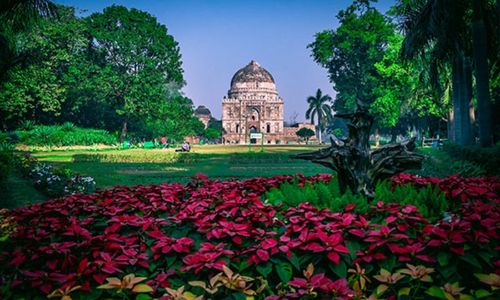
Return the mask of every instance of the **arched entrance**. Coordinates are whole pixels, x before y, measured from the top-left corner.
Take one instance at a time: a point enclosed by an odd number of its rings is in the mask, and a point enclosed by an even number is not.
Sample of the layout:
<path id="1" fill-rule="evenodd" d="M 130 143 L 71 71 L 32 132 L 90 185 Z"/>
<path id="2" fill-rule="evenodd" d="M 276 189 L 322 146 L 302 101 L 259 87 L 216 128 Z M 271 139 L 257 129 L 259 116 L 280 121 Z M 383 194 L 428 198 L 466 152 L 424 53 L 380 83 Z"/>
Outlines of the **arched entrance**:
<path id="1" fill-rule="evenodd" d="M 256 127 L 255 126 L 251 126 L 249 129 L 249 136 L 252 133 L 257 133 L 258 131 Z M 257 142 L 257 140 L 253 138 L 251 138 L 250 141 L 251 144 L 256 144 Z"/>

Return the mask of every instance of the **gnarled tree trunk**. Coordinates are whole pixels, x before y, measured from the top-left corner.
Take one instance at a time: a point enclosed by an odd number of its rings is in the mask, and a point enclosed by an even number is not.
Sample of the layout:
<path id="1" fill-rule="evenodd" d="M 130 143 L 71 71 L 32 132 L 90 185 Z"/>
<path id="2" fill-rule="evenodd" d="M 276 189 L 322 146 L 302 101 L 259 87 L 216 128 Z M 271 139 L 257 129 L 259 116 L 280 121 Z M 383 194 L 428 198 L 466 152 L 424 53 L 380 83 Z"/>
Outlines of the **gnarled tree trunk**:
<path id="1" fill-rule="evenodd" d="M 335 170 L 338 176 L 340 191 L 345 193 L 348 187 L 354 194 L 361 194 L 370 199 L 374 198 L 375 186 L 378 181 L 388 178 L 407 169 L 416 168 L 420 168 L 423 156 L 412 152 L 415 147 L 415 138 L 410 139 L 407 143 L 386 145 L 373 150 L 370 149 L 369 140 L 370 131 L 373 121 L 373 117 L 365 110 L 359 108 L 356 112 L 348 114 L 337 114 L 336 117 L 350 119 L 352 123 L 348 124 L 349 132 L 348 138 L 344 140 L 331 139 L 331 146 L 317 151 L 299 154 L 292 156 L 293 158 L 309 160 Z"/>

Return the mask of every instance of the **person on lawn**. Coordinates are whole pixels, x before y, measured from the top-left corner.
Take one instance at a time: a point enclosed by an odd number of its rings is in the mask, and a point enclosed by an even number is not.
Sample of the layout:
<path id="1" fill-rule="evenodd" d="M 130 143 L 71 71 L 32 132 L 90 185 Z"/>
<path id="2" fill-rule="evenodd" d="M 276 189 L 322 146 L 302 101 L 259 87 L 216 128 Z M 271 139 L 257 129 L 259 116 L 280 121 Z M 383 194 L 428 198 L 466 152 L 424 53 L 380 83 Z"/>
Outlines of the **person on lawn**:
<path id="1" fill-rule="evenodd" d="M 169 146 L 168 142 L 166 137 L 161 137 L 160 142 L 162 145 L 163 149 L 167 149 Z"/>

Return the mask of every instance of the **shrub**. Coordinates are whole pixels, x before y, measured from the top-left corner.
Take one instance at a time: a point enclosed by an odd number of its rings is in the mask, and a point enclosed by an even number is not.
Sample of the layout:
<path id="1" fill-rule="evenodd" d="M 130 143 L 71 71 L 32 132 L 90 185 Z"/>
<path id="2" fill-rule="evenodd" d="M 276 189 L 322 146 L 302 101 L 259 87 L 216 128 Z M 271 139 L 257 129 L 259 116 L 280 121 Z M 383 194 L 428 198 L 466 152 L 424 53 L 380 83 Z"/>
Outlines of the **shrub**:
<path id="1" fill-rule="evenodd" d="M 26 131 L 18 131 L 19 139 L 20 143 L 32 146 L 73 146 L 77 145 L 112 144 L 117 144 L 117 138 L 104 130 L 84 128 L 80 128 L 71 123 L 67 122 L 62 125 L 46 126 L 35 126 L 32 130 Z"/>
<path id="2" fill-rule="evenodd" d="M 279 187 L 270 189 L 262 198 L 270 204 L 276 205 L 281 204 L 285 207 L 295 207 L 302 203 L 306 202 L 320 208 L 327 208 L 333 211 L 344 211 L 348 205 L 353 206 L 354 211 L 359 212 L 368 212 L 369 205 L 364 197 L 354 195 L 349 191 L 342 195 L 338 187 L 338 182 L 335 178 L 325 183 L 321 181 L 313 183 L 299 184 L 297 180 L 290 182 L 285 182 Z"/>
<path id="3" fill-rule="evenodd" d="M 4 150 L 0 149 L 0 191 L 5 190 L 7 187 L 7 180 L 13 168 L 13 155 L 12 151 Z"/>
<path id="4" fill-rule="evenodd" d="M 487 175 L 500 175 L 500 146 L 496 146 L 487 148 L 483 148 L 478 146 L 461 146 L 454 144 L 444 144 L 444 150 L 449 153 L 452 158 L 456 160 L 462 160 L 467 161 L 484 169 Z"/>
<path id="5" fill-rule="evenodd" d="M 35 187 L 43 193 L 51 197 L 58 197 L 79 193 L 89 194 L 95 191 L 96 184 L 93 178 L 76 174 L 71 170 L 67 168 L 54 168 L 52 165 L 40 163 L 28 153 L 23 153 L 15 156 L 14 163 L 24 177 L 32 179 Z"/>
<path id="6" fill-rule="evenodd" d="M 466 177 L 478 177 L 486 175 L 486 172 L 484 168 L 476 164 L 469 161 L 464 160 L 460 160 L 458 161 L 454 161 L 451 166 L 451 170 L 450 170 L 452 174 L 459 174 Z"/>
<path id="7" fill-rule="evenodd" d="M 208 157 L 203 155 L 195 153 L 167 152 L 151 152 L 143 151 L 145 152 L 131 154 L 113 153 L 79 154 L 73 156 L 73 162 L 100 162 L 123 163 L 134 163 L 141 162 L 160 163 L 193 163 L 199 161 L 203 157 Z"/>
<path id="8" fill-rule="evenodd" d="M 372 202 L 368 202 L 363 196 L 353 195 L 349 189 L 343 194 L 340 193 L 338 181 L 335 177 L 327 183 L 323 182 L 307 183 L 303 186 L 296 181 L 284 183 L 278 187 L 270 189 L 262 198 L 270 204 L 277 205 L 281 204 L 287 207 L 295 207 L 302 203 L 307 202 L 319 208 L 327 208 L 333 211 L 340 212 L 348 209 L 356 212 L 365 213 L 370 210 L 370 205 L 374 205 L 378 200 L 388 204 L 395 203 L 403 205 L 413 205 L 417 207 L 422 215 L 428 218 L 433 219 L 440 217 L 448 210 L 448 203 L 445 196 L 436 185 L 427 185 L 423 187 L 418 187 L 411 184 L 396 185 L 386 181 L 378 183 L 376 187 L 376 194 L 375 198 Z"/>
<path id="9" fill-rule="evenodd" d="M 377 184 L 375 192 L 375 201 L 381 201 L 385 203 L 398 203 L 402 205 L 412 205 L 416 206 L 422 215 L 430 219 L 435 219 L 443 216 L 443 213 L 447 212 L 449 207 L 444 193 L 440 191 L 439 187 L 435 185 L 429 184 L 424 187 L 417 187 L 412 184 L 396 185 L 393 184 L 388 181 L 385 181 Z"/>

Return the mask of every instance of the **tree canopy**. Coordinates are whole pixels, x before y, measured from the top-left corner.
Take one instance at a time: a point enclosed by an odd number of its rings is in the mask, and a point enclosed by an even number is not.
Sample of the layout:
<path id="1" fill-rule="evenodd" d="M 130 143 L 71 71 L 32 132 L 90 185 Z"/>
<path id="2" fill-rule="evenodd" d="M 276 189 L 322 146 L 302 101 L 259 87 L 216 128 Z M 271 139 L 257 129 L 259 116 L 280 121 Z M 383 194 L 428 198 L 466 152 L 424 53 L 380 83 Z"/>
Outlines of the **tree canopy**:
<path id="1" fill-rule="evenodd" d="M 13 129 L 27 119 L 32 120 L 39 124 L 52 124 L 70 121 L 80 126 L 101 128 L 116 132 L 121 130 L 121 137 L 125 139 L 128 129 L 142 137 L 165 135 L 181 140 L 187 135 L 203 133 L 203 126 L 193 115 L 193 103 L 179 92 L 184 82 L 180 48 L 165 26 L 161 24 L 151 15 L 145 12 L 120 6 L 112 6 L 84 18 L 77 17 L 73 8 L 57 5 L 57 17 L 40 21 L 33 28 L 33 34 L 17 35 L 16 40 L 25 53 L 29 53 L 29 59 L 10 70 L 8 80 L 0 84 L 0 109 L 4 129 Z"/>

